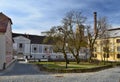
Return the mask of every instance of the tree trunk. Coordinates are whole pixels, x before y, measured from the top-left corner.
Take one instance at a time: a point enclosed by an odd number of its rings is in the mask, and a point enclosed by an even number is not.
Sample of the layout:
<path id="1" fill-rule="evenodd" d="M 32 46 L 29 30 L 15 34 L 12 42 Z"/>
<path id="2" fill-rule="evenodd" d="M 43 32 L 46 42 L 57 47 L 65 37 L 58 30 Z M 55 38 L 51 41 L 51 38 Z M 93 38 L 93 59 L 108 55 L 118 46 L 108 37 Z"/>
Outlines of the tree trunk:
<path id="1" fill-rule="evenodd" d="M 104 66 L 105 64 L 105 58 L 106 54 L 104 54 Z"/>
<path id="2" fill-rule="evenodd" d="M 79 64 L 80 63 L 79 56 L 75 56 L 76 63 Z"/>
<path id="3" fill-rule="evenodd" d="M 88 61 L 89 61 L 90 64 L 91 62 L 93 53 L 91 49 L 90 51 L 90 57 Z"/>
<path id="4" fill-rule="evenodd" d="M 68 61 L 66 53 L 64 53 L 64 56 L 66 64 L 66 68 L 68 68 L 67 64 L 68 64 L 69 61 Z"/>

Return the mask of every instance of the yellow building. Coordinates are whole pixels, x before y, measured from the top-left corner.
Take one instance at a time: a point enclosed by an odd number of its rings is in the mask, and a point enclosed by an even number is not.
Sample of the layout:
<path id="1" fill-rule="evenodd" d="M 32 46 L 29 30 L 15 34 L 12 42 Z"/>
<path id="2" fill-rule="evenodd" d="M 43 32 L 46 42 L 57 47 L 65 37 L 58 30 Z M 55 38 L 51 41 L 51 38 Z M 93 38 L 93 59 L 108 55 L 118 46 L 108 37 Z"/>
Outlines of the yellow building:
<path id="1" fill-rule="evenodd" d="M 95 59 L 109 61 L 120 61 L 120 28 L 115 28 L 113 29 L 109 29 L 108 32 L 109 37 L 107 38 L 102 39 L 100 38 L 96 40 L 94 47 L 94 54 L 93 58 Z"/>

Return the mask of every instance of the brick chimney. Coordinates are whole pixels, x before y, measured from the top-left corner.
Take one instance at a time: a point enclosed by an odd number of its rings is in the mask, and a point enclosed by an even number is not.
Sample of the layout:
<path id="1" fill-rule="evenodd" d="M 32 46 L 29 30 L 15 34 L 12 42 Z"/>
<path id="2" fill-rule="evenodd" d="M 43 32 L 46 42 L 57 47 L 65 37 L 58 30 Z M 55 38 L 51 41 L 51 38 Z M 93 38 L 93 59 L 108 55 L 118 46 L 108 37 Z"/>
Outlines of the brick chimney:
<path id="1" fill-rule="evenodd" d="M 94 12 L 94 32 L 96 35 L 97 31 L 97 12 Z"/>

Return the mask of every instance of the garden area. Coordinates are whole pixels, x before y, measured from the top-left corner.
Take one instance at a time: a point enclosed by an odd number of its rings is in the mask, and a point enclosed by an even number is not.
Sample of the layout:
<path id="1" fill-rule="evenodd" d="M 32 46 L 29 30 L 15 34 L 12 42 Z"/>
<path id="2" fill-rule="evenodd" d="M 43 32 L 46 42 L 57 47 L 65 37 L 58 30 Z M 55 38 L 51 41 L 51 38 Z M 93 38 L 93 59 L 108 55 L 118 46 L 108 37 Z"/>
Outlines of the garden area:
<path id="1" fill-rule="evenodd" d="M 78 64 L 75 63 L 77 62 L 69 62 L 67 69 L 65 66 L 66 63 L 64 62 L 34 62 L 31 64 L 34 64 L 38 66 L 40 70 L 49 72 L 62 73 L 77 73 L 92 72 L 99 71 L 104 69 L 111 68 L 117 65 L 119 65 L 119 63 L 114 62 L 110 63 L 112 62 L 107 62 L 104 66 L 104 62 L 101 62 L 98 64 L 86 62 L 81 62 Z"/>

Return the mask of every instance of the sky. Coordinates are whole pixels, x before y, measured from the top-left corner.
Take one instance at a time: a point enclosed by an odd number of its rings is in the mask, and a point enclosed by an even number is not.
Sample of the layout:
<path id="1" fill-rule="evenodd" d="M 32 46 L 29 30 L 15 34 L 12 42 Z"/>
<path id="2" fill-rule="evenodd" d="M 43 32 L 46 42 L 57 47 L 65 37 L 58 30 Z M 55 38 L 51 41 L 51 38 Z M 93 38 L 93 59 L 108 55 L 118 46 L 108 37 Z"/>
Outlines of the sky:
<path id="1" fill-rule="evenodd" d="M 10 17 L 13 23 L 12 28 L 12 32 L 17 33 L 24 33 L 37 35 L 41 35 L 41 32 L 47 31 L 53 26 L 57 26 L 61 24 L 61 21 L 63 17 L 64 17 L 66 13 L 72 10 L 78 10 L 83 13 L 81 14 L 86 17 L 87 17 L 86 25 L 87 24 L 93 25 L 93 12 L 97 12 L 98 19 L 100 17 L 107 17 L 108 22 L 113 28 L 117 28 L 120 27 L 120 0 L 0 0 L 0 12 L 2 12 L 9 17 Z"/>

